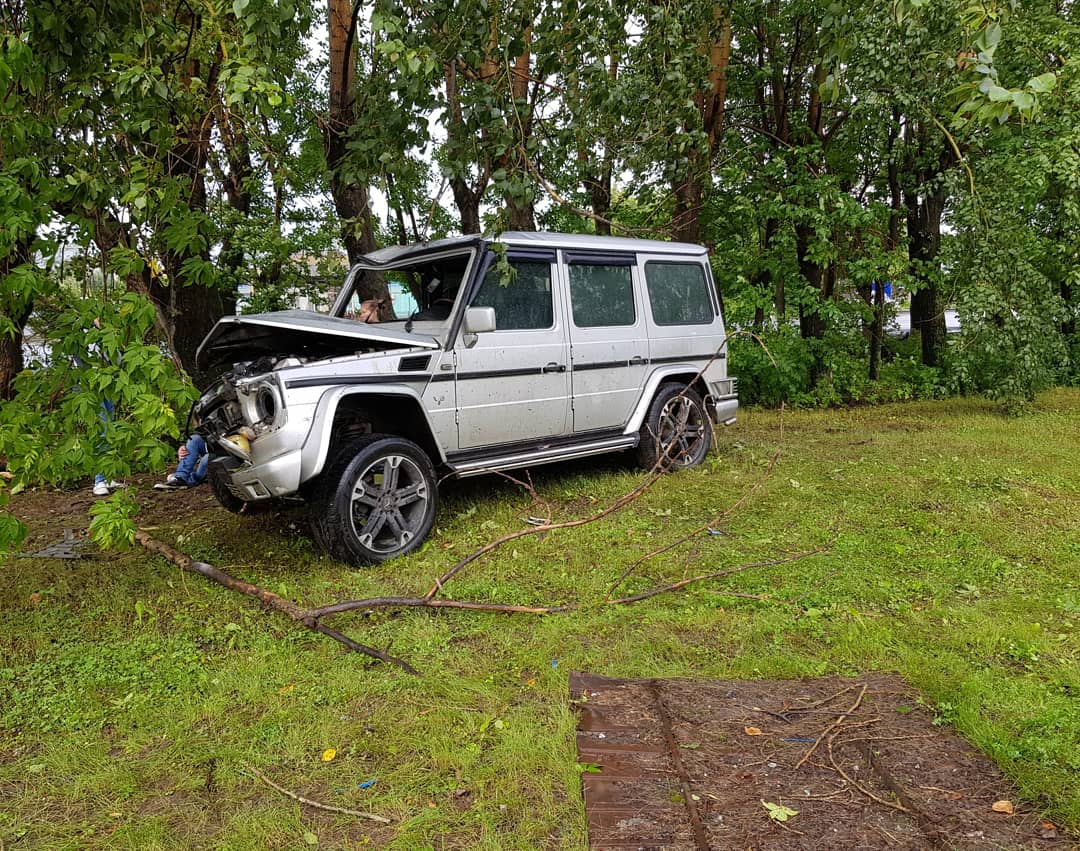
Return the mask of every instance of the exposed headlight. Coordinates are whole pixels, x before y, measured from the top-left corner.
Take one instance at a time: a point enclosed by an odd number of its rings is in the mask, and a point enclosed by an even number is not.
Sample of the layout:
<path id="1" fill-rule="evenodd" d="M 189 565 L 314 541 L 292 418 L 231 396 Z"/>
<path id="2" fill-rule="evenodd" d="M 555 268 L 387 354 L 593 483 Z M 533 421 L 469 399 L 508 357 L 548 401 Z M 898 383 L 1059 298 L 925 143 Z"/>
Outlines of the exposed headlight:
<path id="1" fill-rule="evenodd" d="M 255 409 L 258 421 L 269 423 L 274 421 L 279 411 L 279 402 L 277 394 L 274 388 L 265 385 L 257 389 L 255 396 Z"/>

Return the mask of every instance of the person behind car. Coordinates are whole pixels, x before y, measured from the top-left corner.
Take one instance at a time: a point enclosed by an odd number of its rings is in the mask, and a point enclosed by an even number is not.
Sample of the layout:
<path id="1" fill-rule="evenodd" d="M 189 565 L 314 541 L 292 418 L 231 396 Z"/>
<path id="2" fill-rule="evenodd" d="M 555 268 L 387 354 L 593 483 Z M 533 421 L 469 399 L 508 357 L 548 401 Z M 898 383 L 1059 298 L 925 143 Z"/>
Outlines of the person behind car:
<path id="1" fill-rule="evenodd" d="M 206 480 L 207 474 L 209 455 L 206 442 L 202 435 L 194 432 L 178 450 L 178 463 L 176 471 L 168 475 L 165 480 L 154 485 L 154 489 L 164 491 L 179 490 L 197 486 Z"/>

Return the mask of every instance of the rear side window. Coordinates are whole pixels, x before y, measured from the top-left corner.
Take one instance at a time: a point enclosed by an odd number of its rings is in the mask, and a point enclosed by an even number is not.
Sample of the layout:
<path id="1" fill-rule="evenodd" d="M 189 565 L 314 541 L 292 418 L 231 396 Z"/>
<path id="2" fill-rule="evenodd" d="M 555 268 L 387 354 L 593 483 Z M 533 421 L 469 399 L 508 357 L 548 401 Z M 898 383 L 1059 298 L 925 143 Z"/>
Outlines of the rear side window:
<path id="1" fill-rule="evenodd" d="M 650 304 L 654 322 L 658 325 L 709 324 L 713 322 L 715 313 L 703 267 L 699 264 L 659 262 L 651 261 L 646 263 L 645 272 Z"/>
<path id="2" fill-rule="evenodd" d="M 575 264 L 569 265 L 570 294 L 574 324 L 579 328 L 635 325 L 636 319 L 631 271 L 628 265 Z"/>
<path id="3" fill-rule="evenodd" d="M 549 262 L 518 260 L 510 258 L 513 273 L 508 275 L 495 264 L 490 268 L 478 293 L 472 302 L 473 306 L 493 307 L 496 315 L 496 327 L 497 331 L 512 330 L 547 329 L 553 326 L 553 313 L 551 283 L 551 266 Z"/>

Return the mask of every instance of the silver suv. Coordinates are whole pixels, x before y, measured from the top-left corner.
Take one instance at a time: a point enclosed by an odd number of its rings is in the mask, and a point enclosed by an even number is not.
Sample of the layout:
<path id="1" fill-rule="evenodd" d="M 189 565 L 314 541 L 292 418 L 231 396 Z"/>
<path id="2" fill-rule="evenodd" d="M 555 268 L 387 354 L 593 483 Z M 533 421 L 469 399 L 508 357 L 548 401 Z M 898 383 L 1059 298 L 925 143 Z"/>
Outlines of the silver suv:
<path id="1" fill-rule="evenodd" d="M 630 449 L 644 467 L 700 464 L 710 448 L 713 422 L 734 423 L 738 405 L 734 378 L 727 377 L 724 322 L 704 248 L 688 244 L 549 233 L 506 233 L 494 238 L 470 236 L 375 251 L 351 269 L 328 315 L 296 310 L 222 318 L 203 341 L 198 354 L 200 368 L 232 364 L 232 368 L 196 405 L 195 414 L 211 449 L 210 482 L 219 501 L 233 512 L 278 498 L 302 498 L 308 505 L 314 538 L 324 551 L 349 564 L 378 563 L 411 551 L 424 542 L 435 520 L 438 481 Z M 381 276 L 391 289 L 412 295 L 406 315 L 373 323 L 357 319 L 362 276 Z"/>

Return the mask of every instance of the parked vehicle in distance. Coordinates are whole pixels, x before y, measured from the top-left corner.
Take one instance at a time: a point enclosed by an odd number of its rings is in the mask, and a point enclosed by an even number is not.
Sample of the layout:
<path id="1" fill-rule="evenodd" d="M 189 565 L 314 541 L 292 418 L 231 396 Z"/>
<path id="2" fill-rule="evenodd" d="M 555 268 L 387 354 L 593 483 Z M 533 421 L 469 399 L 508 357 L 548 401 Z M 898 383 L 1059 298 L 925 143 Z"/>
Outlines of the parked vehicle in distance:
<path id="1" fill-rule="evenodd" d="M 335 558 L 356 565 L 382 562 L 418 548 L 433 527 L 441 476 L 461 477 L 631 449 L 644 467 L 698 465 L 709 451 L 713 422 L 734 423 L 738 407 L 735 379 L 727 376 L 724 321 L 704 248 L 688 244 L 556 233 L 505 233 L 497 237 L 468 236 L 374 251 L 351 269 L 329 315 L 297 311 L 225 317 L 211 330 L 198 351 L 199 365 L 232 364 L 231 370 L 197 402 L 195 413 L 212 452 L 208 478 L 219 501 L 232 511 L 285 496 L 306 500 L 317 545 Z M 419 304 L 413 315 L 371 325 L 349 318 L 358 306 L 354 293 L 365 274 L 407 285 Z"/>

